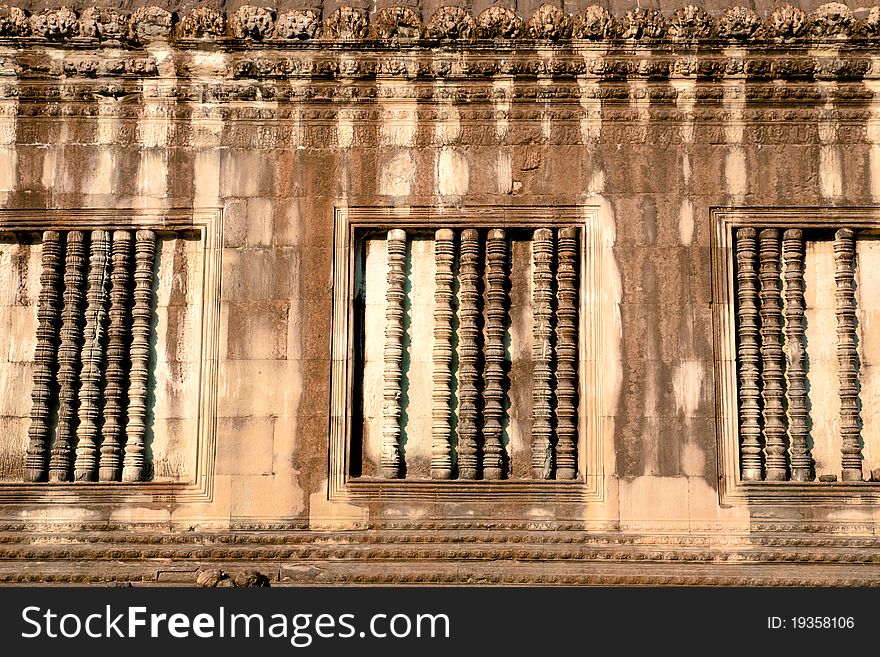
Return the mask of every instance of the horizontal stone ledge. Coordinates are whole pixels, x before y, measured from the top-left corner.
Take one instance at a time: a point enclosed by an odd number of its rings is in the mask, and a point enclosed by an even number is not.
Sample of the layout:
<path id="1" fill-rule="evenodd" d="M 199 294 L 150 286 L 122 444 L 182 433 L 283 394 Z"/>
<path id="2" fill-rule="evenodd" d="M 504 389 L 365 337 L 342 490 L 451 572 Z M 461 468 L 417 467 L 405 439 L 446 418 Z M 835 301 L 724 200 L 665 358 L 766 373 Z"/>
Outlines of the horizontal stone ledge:
<path id="1" fill-rule="evenodd" d="M 363 8 L 344 5 L 325 15 L 318 6 L 276 13 L 272 8 L 245 5 L 230 14 L 204 6 L 188 11 L 169 11 L 156 6 L 143 6 L 131 12 L 111 7 L 90 7 L 78 13 L 66 6 L 32 13 L 25 7 L 0 5 L 0 37 L 24 38 L 69 43 L 100 41 L 135 45 L 170 40 L 240 40 L 245 42 L 274 41 L 399 41 L 426 40 L 438 42 L 483 40 L 604 41 L 699 43 L 760 43 L 880 41 L 880 5 L 854 11 L 844 4 L 831 2 L 808 12 L 788 3 L 762 14 L 741 5 L 719 11 L 691 4 L 668 12 L 638 7 L 614 16 L 597 3 L 572 16 L 553 4 L 543 4 L 526 18 L 507 7 L 495 4 L 475 16 L 460 7 L 443 6 L 429 15 L 411 0 L 400 0 L 412 6 L 389 6 L 372 13 Z"/>

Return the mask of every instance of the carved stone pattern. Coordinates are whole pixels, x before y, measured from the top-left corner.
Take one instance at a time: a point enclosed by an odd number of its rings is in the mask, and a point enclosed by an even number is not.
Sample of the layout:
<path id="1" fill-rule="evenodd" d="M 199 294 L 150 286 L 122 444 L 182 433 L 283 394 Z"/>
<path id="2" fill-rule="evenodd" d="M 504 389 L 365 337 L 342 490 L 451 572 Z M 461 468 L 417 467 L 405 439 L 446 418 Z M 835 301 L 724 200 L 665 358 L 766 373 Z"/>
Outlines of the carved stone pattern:
<path id="1" fill-rule="evenodd" d="M 476 22 L 478 35 L 483 38 L 493 39 L 498 38 L 515 38 L 522 32 L 522 21 L 511 9 L 497 5 L 493 5 L 486 9 L 477 17 Z"/>
<path id="2" fill-rule="evenodd" d="M 130 35 L 132 39 L 142 42 L 148 42 L 154 40 L 166 39 L 171 35 L 172 21 L 172 15 L 166 10 L 153 6 L 138 8 L 130 17 Z"/>
<path id="3" fill-rule="evenodd" d="M 786 431 L 784 408 L 781 295 L 780 286 L 780 242 L 779 231 L 775 229 L 762 229 L 759 235 L 760 273 L 760 300 L 763 412 L 764 424 L 763 430 L 765 455 L 765 480 L 787 480 L 786 451 L 785 441 Z"/>
<path id="4" fill-rule="evenodd" d="M 224 14 L 208 7 L 198 7 L 189 13 L 183 21 L 181 25 L 181 31 L 185 37 L 192 38 L 200 38 L 208 36 L 221 36 L 225 33 L 226 21 Z"/>
<path id="5" fill-rule="evenodd" d="M 745 40 L 752 38 L 758 34 L 762 26 L 762 22 L 757 13 L 753 10 L 745 7 L 738 6 L 727 9 L 722 15 L 719 20 L 718 27 L 718 36 L 721 38 Z"/>
<path id="6" fill-rule="evenodd" d="M 357 9 L 347 6 L 341 6 L 329 17 L 325 21 L 325 36 L 332 38 L 348 40 L 366 38 L 369 32 L 369 22 L 367 12 L 361 9 Z"/>
<path id="7" fill-rule="evenodd" d="M 762 480 L 762 467 L 760 389 L 759 381 L 761 360 L 758 315 L 758 288 L 756 231 L 752 228 L 740 228 L 736 235 L 737 269 L 737 333 L 739 340 L 737 355 L 739 364 L 739 383 L 741 455 L 741 473 L 744 480 Z"/>
<path id="8" fill-rule="evenodd" d="M 470 39 L 474 36 L 476 23 L 473 17 L 465 10 L 459 7 L 450 7 L 446 6 L 437 10 L 425 27 L 425 37 L 431 39 L 460 39 L 465 40 Z"/>
<path id="9" fill-rule="evenodd" d="M 580 13 L 571 19 L 572 30 L 571 34 L 573 38 L 580 39 L 601 40 L 615 37 L 620 33 L 620 27 L 615 19 L 603 6 L 593 4 L 589 6 Z"/>
<path id="10" fill-rule="evenodd" d="M 553 410 L 552 406 L 553 386 L 553 328 L 552 324 L 553 310 L 553 273 L 554 235 L 551 229 L 541 228 L 534 231 L 532 243 L 533 281 L 532 289 L 533 333 L 532 353 L 534 365 L 531 462 L 532 478 L 551 479 L 553 475 Z"/>
<path id="11" fill-rule="evenodd" d="M 869 12 L 867 17 L 864 19 L 863 26 L 864 35 L 868 38 L 875 38 L 880 35 L 880 6 L 873 6 Z"/>
<path id="12" fill-rule="evenodd" d="M 856 20 L 852 12 L 846 5 L 839 3 L 827 3 L 814 10 L 809 17 L 811 25 L 810 30 L 815 37 L 844 39 L 852 35 Z"/>
<path id="13" fill-rule="evenodd" d="M 40 14 L 31 16 L 31 31 L 33 35 L 50 39 L 60 39 L 72 37 L 76 34 L 78 26 L 78 22 L 76 14 L 71 10 L 65 7 L 55 10 L 48 10 Z"/>
<path id="14" fill-rule="evenodd" d="M 485 347 L 483 431 L 482 468 L 483 478 L 489 480 L 501 479 L 504 473 L 504 449 L 502 441 L 504 414 L 505 376 L 504 362 L 505 358 L 504 339 L 507 321 L 507 253 L 508 247 L 505 230 L 494 229 L 489 231 L 486 243 L 486 340 Z"/>
<path id="15" fill-rule="evenodd" d="M 687 5 L 675 11 L 669 23 L 668 34 L 675 40 L 686 40 L 705 39 L 713 36 L 714 24 L 712 19 L 705 9 L 693 5 Z"/>
<path id="16" fill-rule="evenodd" d="M 144 448 L 144 440 L 146 425 L 146 403 L 150 356 L 150 329 L 153 275 L 155 262 L 156 244 L 155 232 L 148 230 L 140 230 L 136 232 L 135 247 L 135 262 L 130 354 L 131 368 L 129 376 L 128 415 L 126 429 L 126 440 L 122 480 L 129 482 L 143 481 L 146 475 Z"/>
<path id="17" fill-rule="evenodd" d="M 407 238 L 405 231 L 398 229 L 388 231 L 387 242 L 387 273 L 383 392 L 383 424 L 382 431 L 381 468 L 382 475 L 387 478 L 401 477 L 400 439 L 401 431 L 401 393 L 403 350 L 405 288 L 406 276 L 405 272 L 406 260 Z"/>
<path id="18" fill-rule="evenodd" d="M 34 383 L 32 393 L 31 423 L 28 434 L 28 444 L 25 460 L 25 478 L 29 481 L 42 481 L 46 478 L 47 455 L 50 433 L 49 422 L 53 380 L 56 358 L 56 335 L 58 320 L 58 299 L 61 264 L 61 238 L 59 232 L 46 230 L 43 234 L 42 249 L 41 289 L 38 304 L 38 317 L 37 340 L 35 350 Z"/>
<path id="19" fill-rule="evenodd" d="M 458 444 L 457 458 L 459 479 L 474 480 L 478 475 L 479 395 L 479 378 L 478 363 L 480 351 L 480 308 L 479 273 L 480 250 L 479 232 L 475 229 L 464 229 L 461 234 L 459 274 L 459 391 Z"/>
<path id="20" fill-rule="evenodd" d="M 840 416 L 842 481 L 862 481 L 862 459 L 860 433 L 861 426 L 859 392 L 859 361 L 856 344 L 855 269 L 855 247 L 854 232 L 846 227 L 836 231 L 834 241 L 837 327 L 837 347 L 840 408 Z"/>
<path id="21" fill-rule="evenodd" d="M 305 40 L 317 38 L 321 35 L 322 23 L 320 13 L 312 10 L 298 10 L 285 13 L 278 17 L 276 24 L 276 36 L 283 39 L 294 39 Z"/>
<path id="22" fill-rule="evenodd" d="M 0 6 L 0 35 L 5 36 L 26 36 L 29 32 L 29 23 L 25 14 L 20 8 L 4 4 Z"/>
<path id="23" fill-rule="evenodd" d="M 666 29 L 666 22 L 663 16 L 657 10 L 638 7 L 640 8 L 627 11 L 623 23 L 623 38 L 632 39 L 658 39 L 664 36 Z"/>
<path id="24" fill-rule="evenodd" d="M 411 7 L 387 7 L 381 10 L 373 21 L 373 31 L 378 38 L 385 39 L 401 38 L 406 39 L 419 38 L 421 30 L 421 21 L 417 12 Z"/>
<path id="25" fill-rule="evenodd" d="M 785 267 L 785 336 L 787 409 L 790 446 L 791 479 L 795 481 L 810 481 L 813 477 L 813 462 L 808 442 L 809 438 L 805 360 L 805 330 L 806 326 L 804 290 L 804 245 L 803 232 L 798 229 L 788 229 L 783 236 L 782 250 Z"/>
<path id="26" fill-rule="evenodd" d="M 231 25 L 234 36 L 238 38 L 247 38 L 257 40 L 261 40 L 266 38 L 272 34 L 274 23 L 273 15 L 270 10 L 260 7 L 246 5 L 239 8 L 231 20 Z"/>
<path id="27" fill-rule="evenodd" d="M 556 479 L 574 479 L 577 473 L 577 457 L 576 453 L 577 431 L 578 313 L 578 228 L 561 228 L 558 232 L 557 281 L 557 304 L 556 359 L 557 363 L 556 408 L 557 432 L 556 457 Z"/>
<path id="28" fill-rule="evenodd" d="M 797 38 L 802 36 L 808 31 L 809 23 L 806 14 L 800 9 L 789 4 L 786 4 L 772 12 L 770 19 L 770 30 L 776 39 L 785 41 Z"/>
<path id="29" fill-rule="evenodd" d="M 91 232 L 89 270 L 87 281 L 85 322 L 81 363 L 79 422 L 77 429 L 77 441 L 74 477 L 75 481 L 92 481 L 97 478 L 99 422 L 101 411 L 102 370 L 105 348 L 105 336 L 107 313 L 106 302 L 108 290 L 111 243 L 110 234 L 103 229 Z"/>
<path id="30" fill-rule="evenodd" d="M 441 229 L 435 232 L 435 261 L 436 265 L 435 282 L 434 344 L 432 356 L 433 366 L 431 475 L 435 479 L 450 479 L 452 475 L 451 414 L 451 389 L 452 373 L 451 369 L 453 352 L 452 338 L 453 334 L 453 285 L 454 279 L 453 266 L 455 254 L 454 232 L 449 229 Z"/>
<path id="31" fill-rule="evenodd" d="M 526 35 L 530 38 L 556 40 L 569 38 L 571 34 L 571 24 L 567 16 L 562 10 L 555 6 L 543 3 L 531 16 L 526 23 L 525 27 Z"/>
<path id="32" fill-rule="evenodd" d="M 121 473 L 124 438 L 124 407 L 128 345 L 128 316 L 132 235 L 129 231 L 119 230 L 113 232 L 112 251 L 112 263 L 106 373 L 104 419 L 100 452 L 99 481 L 117 481 Z"/>
<path id="33" fill-rule="evenodd" d="M 84 11 L 80 17 L 79 24 L 80 34 L 85 37 L 107 40 L 122 40 L 128 37 L 130 16 L 126 14 L 121 14 L 115 11 L 96 7 L 90 7 Z"/>
<path id="34" fill-rule="evenodd" d="M 72 477 L 72 446 L 77 427 L 80 372 L 80 350 L 82 346 L 82 316 L 85 291 L 86 235 L 81 231 L 68 231 L 66 238 L 66 250 L 64 276 L 63 308 L 61 312 L 61 322 L 58 377 L 59 392 L 58 422 L 49 467 L 49 481 L 69 481 Z"/>

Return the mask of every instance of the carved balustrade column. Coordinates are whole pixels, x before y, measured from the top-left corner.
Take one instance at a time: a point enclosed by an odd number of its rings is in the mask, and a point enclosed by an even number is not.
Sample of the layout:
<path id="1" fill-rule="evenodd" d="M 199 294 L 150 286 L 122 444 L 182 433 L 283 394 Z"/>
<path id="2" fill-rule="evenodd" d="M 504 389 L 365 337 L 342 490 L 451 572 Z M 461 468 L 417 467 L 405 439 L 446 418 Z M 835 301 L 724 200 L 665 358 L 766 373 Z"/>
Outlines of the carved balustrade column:
<path id="1" fill-rule="evenodd" d="M 479 267 L 480 255 L 479 232 L 474 229 L 466 229 L 461 232 L 459 278 L 459 334 L 459 406 L 458 429 L 458 475 L 460 479 L 475 480 L 478 474 L 479 399 L 479 377 L 478 364 L 480 349 L 480 318 Z"/>
<path id="2" fill-rule="evenodd" d="M 786 455 L 786 431 L 784 407 L 781 294 L 780 273 L 780 235 L 777 229 L 765 229 L 760 232 L 759 239 L 760 270 L 759 274 L 760 286 L 761 347 L 762 361 L 764 434 L 766 473 L 766 480 L 785 480 L 787 476 Z"/>
<path id="3" fill-rule="evenodd" d="M 72 446 L 77 427 L 80 366 L 80 351 L 82 344 L 82 319 L 87 254 L 86 234 L 81 231 L 68 231 L 66 241 L 62 319 L 60 336 L 58 380 L 59 384 L 59 399 L 58 422 L 55 441 L 51 451 L 49 470 L 49 481 L 70 481 L 72 468 Z"/>
<path id="4" fill-rule="evenodd" d="M 569 227 L 559 229 L 557 267 L 557 304 L 556 357 L 557 361 L 556 412 L 557 424 L 556 479 L 574 479 L 577 472 L 577 456 L 576 452 L 577 430 L 578 315 L 578 228 Z"/>
<path id="5" fill-rule="evenodd" d="M 61 237 L 58 231 L 44 231 L 42 238 L 42 249 L 41 288 L 38 304 L 38 320 L 31 416 L 25 460 L 25 480 L 30 481 L 42 481 L 46 478 L 50 435 L 50 406 L 56 358 L 59 288 L 61 280 Z"/>
<path id="6" fill-rule="evenodd" d="M 130 354 L 131 366 L 129 377 L 128 410 L 122 480 L 128 482 L 143 481 L 146 475 L 145 460 L 146 404 L 150 356 L 150 326 L 156 247 L 156 233 L 150 230 L 138 230 L 135 239 L 135 262 Z"/>
<path id="7" fill-rule="evenodd" d="M 795 481 L 808 481 L 812 479 L 813 465 L 811 452 L 808 446 L 809 431 L 808 424 L 805 350 L 804 249 L 803 232 L 798 229 L 788 229 L 783 236 L 782 252 L 785 265 L 785 344 L 789 433 L 790 445 L 791 479 Z"/>
<path id="8" fill-rule="evenodd" d="M 760 402 L 761 394 L 759 381 L 761 357 L 760 345 L 757 253 L 756 231 L 752 228 L 740 228 L 736 235 L 737 273 L 737 332 L 739 336 L 738 355 L 739 366 L 740 400 L 741 469 L 743 481 L 761 480 L 763 476 L 760 419 L 761 413 Z"/>
<path id="9" fill-rule="evenodd" d="M 532 425 L 531 468 L 533 478 L 552 479 L 554 465 L 552 440 L 553 436 L 552 417 L 553 375 L 552 371 L 553 349 L 552 339 L 553 293 L 553 273 L 552 268 L 555 245 L 554 234 L 551 229 L 541 228 L 534 231 L 532 242 L 533 280 L 532 288 L 533 332 L 532 353 L 534 366 Z"/>
<path id="10" fill-rule="evenodd" d="M 107 357 L 104 419 L 100 452 L 99 481 L 114 481 L 119 478 L 123 455 L 124 406 L 126 375 L 128 335 L 128 314 L 132 236 L 129 231 L 119 230 L 113 232 L 112 263 Z"/>
<path id="11" fill-rule="evenodd" d="M 381 474 L 387 478 L 401 477 L 400 439 L 401 433 L 401 394 L 403 353 L 405 285 L 405 268 L 407 237 L 404 230 L 394 229 L 387 233 L 387 269 L 385 344 L 384 352 L 383 405 L 383 417 L 381 463 Z"/>
<path id="12" fill-rule="evenodd" d="M 836 232 L 834 241 L 836 296 L 838 376 L 839 380 L 841 449 L 842 457 L 842 481 L 862 481 L 862 458 L 860 432 L 861 422 L 859 410 L 859 363 L 856 345 L 855 270 L 855 245 L 854 234 L 851 229 L 843 228 Z"/>
<path id="13" fill-rule="evenodd" d="M 84 338 L 82 355 L 79 418 L 74 476 L 75 481 L 94 481 L 97 477 L 99 422 L 101 411 L 102 368 L 104 357 L 104 336 L 106 328 L 110 254 L 111 244 L 109 231 L 96 230 L 91 232 L 90 257 L 89 262 L 90 268 L 87 282 Z"/>
<path id="14" fill-rule="evenodd" d="M 433 366 L 431 476 L 436 479 L 449 479 L 452 474 L 451 443 L 451 387 L 452 373 L 451 369 L 453 350 L 452 345 L 453 323 L 453 266 L 455 247 L 453 230 L 441 229 L 435 232 L 435 261 L 436 265 L 435 286 L 434 344 L 432 356 Z"/>
<path id="15" fill-rule="evenodd" d="M 502 443 L 504 412 L 505 374 L 504 367 L 505 353 L 504 340 L 507 318 L 506 264 L 508 248 L 505 231 L 501 229 L 489 230 L 486 246 L 486 334 L 484 379 L 485 387 L 483 392 L 484 404 L 483 448 L 482 470 L 484 479 L 495 480 L 502 478 L 504 469 L 504 447 Z"/>

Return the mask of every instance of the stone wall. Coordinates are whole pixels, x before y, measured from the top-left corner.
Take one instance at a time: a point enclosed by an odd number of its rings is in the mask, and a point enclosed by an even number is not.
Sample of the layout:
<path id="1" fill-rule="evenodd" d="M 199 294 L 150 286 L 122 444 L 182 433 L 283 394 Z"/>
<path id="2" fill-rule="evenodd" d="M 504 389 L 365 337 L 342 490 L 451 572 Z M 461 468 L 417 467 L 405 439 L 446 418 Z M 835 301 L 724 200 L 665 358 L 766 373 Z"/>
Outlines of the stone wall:
<path id="1" fill-rule="evenodd" d="M 880 197 L 880 61 L 876 52 L 880 7 L 853 13 L 843 5 L 745 9 L 670 7 L 658 12 L 580 7 L 511 9 L 429 12 L 313 8 L 313 16 L 247 8 L 140 10 L 133 19 L 81 10 L 63 16 L 37 6 L 0 11 L 0 269 L 0 509 L 2 581 L 195 582 L 199 568 L 258 569 L 274 583 L 328 582 L 859 584 L 874 583 L 878 453 L 873 272 Z M 24 482 L 37 349 L 41 248 L 46 231 L 150 229 L 163 236 L 153 275 L 149 470 L 142 481 Z M 410 352 L 412 476 L 383 478 L 381 430 L 387 362 L 387 249 L 382 239 L 363 249 L 357 236 L 402 228 L 424 236 L 443 229 L 507 230 L 511 238 L 504 360 L 508 410 L 504 438 L 514 465 L 501 481 L 437 480 L 432 474 L 436 356 L 430 347 Z M 746 481 L 741 466 L 736 229 L 769 227 L 806 230 L 804 290 L 814 475 L 809 481 Z M 536 267 L 529 250 L 532 231 L 578 229 L 576 477 L 566 481 L 534 478 L 530 469 L 535 371 L 533 346 L 534 304 L 527 293 Z M 833 235 L 842 226 L 855 230 L 855 327 L 859 374 L 860 480 L 818 481 L 818 474 L 840 473 L 840 398 L 841 340 Z M 429 238 L 412 242 L 411 344 L 434 339 L 436 250 Z M 363 334 L 354 308 L 359 257 L 366 263 Z"/>

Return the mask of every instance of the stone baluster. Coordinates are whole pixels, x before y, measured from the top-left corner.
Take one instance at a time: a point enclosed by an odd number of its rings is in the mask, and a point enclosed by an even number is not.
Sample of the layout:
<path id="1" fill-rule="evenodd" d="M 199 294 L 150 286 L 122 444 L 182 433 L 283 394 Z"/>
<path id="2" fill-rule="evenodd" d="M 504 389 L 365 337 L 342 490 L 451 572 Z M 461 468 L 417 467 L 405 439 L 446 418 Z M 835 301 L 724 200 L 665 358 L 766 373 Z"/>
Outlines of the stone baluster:
<path id="1" fill-rule="evenodd" d="M 838 374 L 839 381 L 841 449 L 842 459 L 842 481 L 862 481 L 862 459 L 860 430 L 861 424 L 859 408 L 859 363 L 856 345 L 855 268 L 855 246 L 854 233 L 851 229 L 843 228 L 836 232 L 834 241 L 836 296 Z"/>
<path id="2" fill-rule="evenodd" d="M 741 471 L 743 480 L 754 481 L 763 479 L 760 413 L 761 392 L 759 383 L 761 356 L 760 346 L 758 280 L 756 231 L 752 228 L 740 228 L 736 235 L 737 273 L 737 319 L 740 400 Z"/>
<path id="3" fill-rule="evenodd" d="M 479 374 L 478 365 L 480 350 L 480 297 L 479 286 L 480 276 L 479 267 L 480 255 L 479 232 L 474 229 L 466 229 L 461 232 L 459 278 L 459 334 L 459 406 L 458 429 L 458 475 L 460 479 L 472 480 L 478 478 L 478 437 L 480 428 L 479 419 Z"/>
<path id="4" fill-rule="evenodd" d="M 452 373 L 451 369 L 453 350 L 452 342 L 453 326 L 453 265 L 455 252 L 454 233 L 451 229 L 440 229 L 435 232 L 435 261 L 436 265 L 435 284 L 434 345 L 432 356 L 433 365 L 431 477 L 435 479 L 449 479 L 452 474 L 451 443 L 451 389 Z"/>
<path id="5" fill-rule="evenodd" d="M 552 425 L 553 365 L 552 319 L 553 315 L 553 258 L 555 247 L 554 233 L 551 229 L 542 228 L 534 230 L 532 242 L 532 257 L 533 265 L 532 288 L 533 330 L 532 352 L 534 368 L 532 423 L 531 468 L 533 478 L 550 479 L 553 475 L 553 429 Z"/>
<path id="6" fill-rule="evenodd" d="M 403 353 L 405 285 L 406 280 L 405 269 L 407 238 L 405 230 L 393 229 L 387 233 L 387 274 L 383 393 L 383 417 L 381 463 L 381 474 L 387 478 L 396 478 L 401 476 L 400 439 L 401 433 L 401 394 Z"/>
<path id="7" fill-rule="evenodd" d="M 129 377 L 128 410 L 122 479 L 126 482 L 136 482 L 144 480 L 146 473 L 145 461 L 146 405 L 150 358 L 150 326 L 156 247 L 156 233 L 150 230 L 140 230 L 136 232 L 135 245 L 135 262 L 130 354 L 131 366 Z"/>
<path id="8" fill-rule="evenodd" d="M 760 285 L 761 349 L 762 359 L 764 436 L 766 472 L 766 480 L 787 480 L 787 467 L 786 430 L 784 406 L 781 294 L 780 275 L 780 237 L 778 229 L 762 229 L 759 235 L 760 270 L 759 275 Z"/>
<path id="9" fill-rule="evenodd" d="M 557 282 L 557 309 L 556 354 L 557 366 L 556 407 L 557 429 L 556 460 L 556 479 L 574 479 L 577 473 L 577 426 L 578 320 L 578 228 L 568 227 L 559 229 L 558 235 Z"/>
<path id="10" fill-rule="evenodd" d="M 100 452 L 99 481 L 116 481 L 120 477 L 123 454 L 124 407 L 128 343 L 128 309 L 130 293 L 130 274 L 132 235 L 130 231 L 118 230 L 113 233 L 111 257 L 112 264 L 107 355 L 104 419 Z"/>
<path id="11" fill-rule="evenodd" d="M 805 351 L 804 244 L 803 232 L 797 228 L 784 231 L 782 249 L 785 266 L 785 336 L 787 411 L 790 447 L 791 479 L 795 481 L 810 481 L 813 477 L 813 464 L 811 452 L 808 445 L 809 432 L 808 427 L 807 395 L 805 361 Z"/>
<path id="12" fill-rule="evenodd" d="M 86 234 L 81 231 L 69 231 L 67 235 L 64 274 L 63 308 L 61 314 L 58 381 L 59 385 L 59 405 L 56 438 L 52 448 L 49 469 L 49 481 L 70 481 L 72 472 L 72 446 L 77 427 L 79 395 L 80 353 L 82 346 L 82 319 L 85 282 L 85 267 L 87 259 L 87 247 Z"/>
<path id="13" fill-rule="evenodd" d="M 41 289 L 38 302 L 38 320 L 31 416 L 25 460 L 25 479 L 32 482 L 45 480 L 47 475 L 48 452 L 50 437 L 50 407 L 56 358 L 59 289 L 61 280 L 61 237 L 58 231 L 44 231 L 42 238 L 42 250 Z"/>
<path id="14" fill-rule="evenodd" d="M 485 385 L 483 393 L 484 403 L 483 447 L 482 471 L 484 480 L 500 480 L 504 474 L 504 447 L 502 441 L 504 415 L 505 371 L 504 367 L 505 355 L 504 339 L 507 321 L 507 246 L 506 233 L 503 229 L 489 230 L 486 246 L 486 333 L 484 377 Z"/>
<path id="15" fill-rule="evenodd" d="M 74 480 L 79 481 L 94 481 L 97 477 L 99 422 L 101 415 L 102 368 L 104 357 L 104 336 L 106 328 L 110 254 L 111 244 L 109 231 L 96 230 L 91 233 L 89 272 L 87 281 L 85 322 L 83 348 L 81 361 L 79 423 L 77 430 L 76 460 L 74 466 Z"/>

